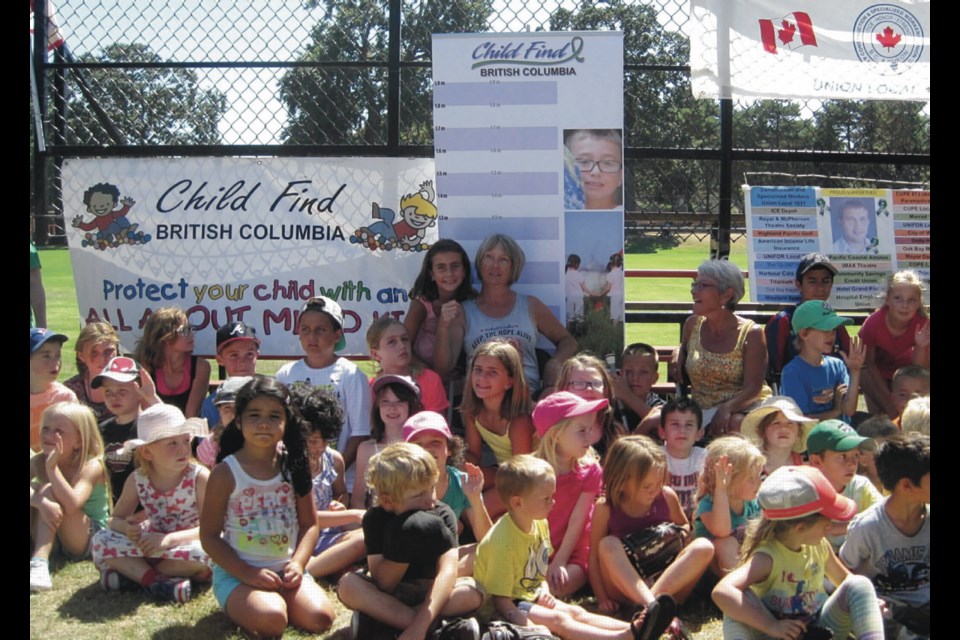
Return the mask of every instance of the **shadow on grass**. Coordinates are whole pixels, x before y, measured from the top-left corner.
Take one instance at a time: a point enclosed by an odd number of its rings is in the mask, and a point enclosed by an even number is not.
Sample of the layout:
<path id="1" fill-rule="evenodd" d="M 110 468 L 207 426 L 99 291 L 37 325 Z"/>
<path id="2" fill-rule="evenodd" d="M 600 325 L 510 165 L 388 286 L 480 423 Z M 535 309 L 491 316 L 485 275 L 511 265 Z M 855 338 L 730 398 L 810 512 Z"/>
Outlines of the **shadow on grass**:
<path id="1" fill-rule="evenodd" d="M 206 640 L 214 640 L 228 638 L 243 638 L 247 637 L 221 610 L 215 610 L 198 619 L 192 624 L 173 624 L 157 631 L 150 637 L 154 640 L 183 640 L 199 638 Z"/>
<path id="2" fill-rule="evenodd" d="M 95 583 L 78 589 L 58 607 L 59 614 L 65 618 L 71 618 L 86 623 L 106 623 L 121 617 L 133 614 L 143 604 L 145 597 L 142 592 L 114 592 L 106 593 L 100 589 L 99 584 Z"/>

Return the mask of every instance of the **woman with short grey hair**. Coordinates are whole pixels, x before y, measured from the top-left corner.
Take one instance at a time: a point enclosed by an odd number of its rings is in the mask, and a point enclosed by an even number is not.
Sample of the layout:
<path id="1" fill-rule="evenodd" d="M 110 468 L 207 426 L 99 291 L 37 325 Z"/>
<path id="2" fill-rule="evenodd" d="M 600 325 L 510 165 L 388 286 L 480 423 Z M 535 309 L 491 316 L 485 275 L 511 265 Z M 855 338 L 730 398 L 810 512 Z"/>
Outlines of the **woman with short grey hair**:
<path id="1" fill-rule="evenodd" d="M 691 395 L 703 409 L 703 422 L 712 436 L 738 431 L 743 417 L 753 406 L 772 394 L 764 380 L 767 370 L 767 352 L 763 327 L 734 313 L 735 306 L 745 293 L 744 279 L 738 266 L 726 260 L 706 260 L 698 268 L 697 275 L 691 286 L 694 313 L 684 323 L 681 344 L 675 352 L 671 365 L 672 374 L 679 382 L 684 372 L 689 376 Z"/>
<path id="2" fill-rule="evenodd" d="M 536 297 L 515 292 L 511 287 L 520 278 L 525 262 L 524 251 L 513 238 L 504 234 L 493 234 L 485 239 L 478 248 L 474 264 L 481 287 L 476 299 L 464 301 L 455 318 L 453 312 L 441 314 L 434 355 L 436 369 L 441 375 L 453 368 L 463 350 L 469 359 L 478 345 L 493 338 L 506 339 L 516 346 L 523 359 L 524 370 L 531 393 L 536 397 L 539 393 L 552 391 L 563 362 L 578 351 L 577 341 L 545 304 Z M 557 347 L 555 353 L 546 363 L 541 381 L 535 348 L 541 333 Z"/>

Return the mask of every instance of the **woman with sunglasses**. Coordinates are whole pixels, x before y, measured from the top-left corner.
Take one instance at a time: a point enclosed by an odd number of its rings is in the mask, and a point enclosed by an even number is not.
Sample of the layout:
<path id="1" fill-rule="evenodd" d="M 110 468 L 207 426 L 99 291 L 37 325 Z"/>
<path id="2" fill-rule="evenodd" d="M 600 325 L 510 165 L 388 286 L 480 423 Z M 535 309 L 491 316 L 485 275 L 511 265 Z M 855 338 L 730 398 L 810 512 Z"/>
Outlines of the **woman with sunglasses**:
<path id="1" fill-rule="evenodd" d="M 145 323 L 142 336 L 137 342 L 134 357 L 152 376 L 155 382 L 157 394 L 164 403 L 176 406 L 188 417 L 198 417 L 204 397 L 208 389 L 211 368 L 207 361 L 192 355 L 194 347 L 194 331 L 182 309 L 174 307 L 159 308 L 151 314 Z"/>
<path id="2" fill-rule="evenodd" d="M 703 422 L 710 437 L 738 431 L 744 415 L 761 401 L 771 395 L 771 391 L 764 381 L 767 369 L 767 353 L 763 328 L 752 321 L 735 315 L 734 309 L 746 290 L 740 268 L 728 261 L 711 259 L 701 263 L 691 287 L 694 314 L 686 320 L 683 328 L 681 344 L 675 352 L 671 365 L 671 374 L 678 383 L 685 373 L 689 378 L 691 396 L 703 409 Z"/>

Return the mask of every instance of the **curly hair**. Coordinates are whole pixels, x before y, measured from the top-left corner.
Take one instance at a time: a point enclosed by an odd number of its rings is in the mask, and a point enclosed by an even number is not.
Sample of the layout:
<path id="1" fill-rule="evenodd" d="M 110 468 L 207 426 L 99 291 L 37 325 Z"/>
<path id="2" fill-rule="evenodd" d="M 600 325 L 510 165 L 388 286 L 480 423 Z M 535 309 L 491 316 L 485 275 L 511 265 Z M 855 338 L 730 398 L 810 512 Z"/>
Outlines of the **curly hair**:
<path id="1" fill-rule="evenodd" d="M 335 393 L 331 390 L 322 386 L 314 386 L 306 382 L 298 381 L 289 386 L 293 408 L 299 413 L 307 433 L 320 433 L 325 441 L 332 442 L 337 440 L 342 429 L 344 418 L 344 413 Z"/>

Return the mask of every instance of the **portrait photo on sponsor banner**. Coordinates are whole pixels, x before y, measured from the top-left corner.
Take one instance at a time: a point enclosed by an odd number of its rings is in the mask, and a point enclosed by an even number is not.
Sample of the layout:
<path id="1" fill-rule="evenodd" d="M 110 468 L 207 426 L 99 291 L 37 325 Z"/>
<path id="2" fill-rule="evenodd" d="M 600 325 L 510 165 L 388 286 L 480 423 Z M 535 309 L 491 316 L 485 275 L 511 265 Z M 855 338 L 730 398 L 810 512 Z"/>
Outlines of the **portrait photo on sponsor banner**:
<path id="1" fill-rule="evenodd" d="M 565 284 L 565 323 L 569 331 L 577 338 L 581 348 L 597 354 L 620 353 L 623 347 L 624 309 L 623 228 L 622 213 L 617 211 L 566 211 L 564 216 L 565 254 L 564 280 Z"/>
<path id="2" fill-rule="evenodd" d="M 880 254 L 879 236 L 877 227 L 876 204 L 874 198 L 864 197 L 830 197 L 829 202 L 832 236 L 832 253 L 841 254 Z"/>
<path id="3" fill-rule="evenodd" d="M 565 129 L 563 150 L 564 156 L 564 210 L 608 210 L 623 209 L 623 140 L 622 129 Z"/>

